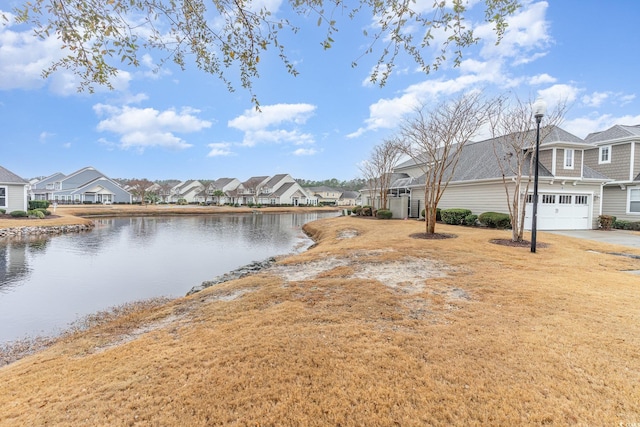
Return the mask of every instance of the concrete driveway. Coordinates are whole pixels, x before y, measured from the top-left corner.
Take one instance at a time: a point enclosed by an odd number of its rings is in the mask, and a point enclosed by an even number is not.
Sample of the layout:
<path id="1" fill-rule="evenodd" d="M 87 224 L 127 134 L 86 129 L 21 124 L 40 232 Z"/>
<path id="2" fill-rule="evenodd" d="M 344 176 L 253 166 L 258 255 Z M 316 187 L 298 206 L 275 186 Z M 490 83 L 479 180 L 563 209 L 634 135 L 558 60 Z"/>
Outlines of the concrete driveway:
<path id="1" fill-rule="evenodd" d="M 624 230 L 612 230 L 608 231 L 596 230 L 559 230 L 557 231 L 544 231 L 546 232 L 561 235 L 609 243 L 636 248 L 640 248 L 640 234 L 636 232 Z"/>

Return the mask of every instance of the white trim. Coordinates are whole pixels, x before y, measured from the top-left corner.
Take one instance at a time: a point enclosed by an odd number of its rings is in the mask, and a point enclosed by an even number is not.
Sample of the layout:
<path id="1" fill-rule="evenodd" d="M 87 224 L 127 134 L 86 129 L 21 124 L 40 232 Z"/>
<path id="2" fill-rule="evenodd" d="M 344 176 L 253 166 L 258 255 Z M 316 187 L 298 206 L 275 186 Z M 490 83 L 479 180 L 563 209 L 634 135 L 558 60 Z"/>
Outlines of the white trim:
<path id="1" fill-rule="evenodd" d="M 631 201 L 631 191 L 635 190 L 640 191 L 640 186 L 635 186 L 633 187 L 627 187 L 627 203 L 626 210 L 628 215 L 640 215 L 640 211 L 636 212 L 632 212 L 630 209 Z"/>
<path id="2" fill-rule="evenodd" d="M 598 164 L 609 164 L 611 163 L 612 153 L 612 146 L 610 145 L 604 145 L 599 147 L 598 158 Z M 602 158 L 603 149 L 607 149 L 608 153 L 607 160 L 603 161 Z"/>
<path id="3" fill-rule="evenodd" d="M 554 177 L 556 175 L 556 171 L 557 153 L 557 148 L 554 147 L 552 150 L 552 163 L 551 173 Z"/>
<path id="4" fill-rule="evenodd" d="M 635 142 L 631 142 L 630 147 L 630 161 L 629 180 L 633 182 L 634 176 L 634 171 L 635 151 L 635 147 L 636 143 Z"/>
<path id="5" fill-rule="evenodd" d="M 0 208 L 6 209 L 8 206 L 9 193 L 8 186 L 2 185 L 0 188 L 1 190 L 2 188 L 5 190 L 4 199 L 5 200 L 4 205 L 0 204 Z"/>
<path id="6" fill-rule="evenodd" d="M 575 161 L 575 150 L 573 149 L 569 149 L 565 148 L 564 151 L 563 167 L 567 170 L 572 170 L 574 169 Z M 568 156 L 566 154 L 570 152 L 571 154 L 571 164 L 567 165 Z"/>

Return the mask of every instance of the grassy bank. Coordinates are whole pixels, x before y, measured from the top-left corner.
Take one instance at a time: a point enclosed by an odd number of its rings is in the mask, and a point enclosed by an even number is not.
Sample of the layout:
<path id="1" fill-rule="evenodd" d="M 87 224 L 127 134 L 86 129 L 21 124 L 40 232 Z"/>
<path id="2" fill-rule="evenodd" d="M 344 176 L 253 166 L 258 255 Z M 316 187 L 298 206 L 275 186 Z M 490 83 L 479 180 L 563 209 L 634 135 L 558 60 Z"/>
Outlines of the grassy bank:
<path id="1" fill-rule="evenodd" d="M 638 277 L 624 271 L 640 269 L 640 260 L 607 254 L 631 249 L 540 233 L 537 240 L 548 245 L 532 255 L 528 249 L 493 245 L 489 240 L 509 237 L 509 232 L 438 225 L 438 231 L 458 235 L 446 240 L 411 239 L 407 236 L 424 230 L 424 223 L 341 217 L 316 221 L 305 228 L 319 243 L 307 252 L 282 260 L 269 270 L 161 305 L 134 310 L 95 327 L 66 337 L 52 347 L 0 369 L 0 425 L 369 425 L 614 425 L 640 422 L 640 320 Z"/>

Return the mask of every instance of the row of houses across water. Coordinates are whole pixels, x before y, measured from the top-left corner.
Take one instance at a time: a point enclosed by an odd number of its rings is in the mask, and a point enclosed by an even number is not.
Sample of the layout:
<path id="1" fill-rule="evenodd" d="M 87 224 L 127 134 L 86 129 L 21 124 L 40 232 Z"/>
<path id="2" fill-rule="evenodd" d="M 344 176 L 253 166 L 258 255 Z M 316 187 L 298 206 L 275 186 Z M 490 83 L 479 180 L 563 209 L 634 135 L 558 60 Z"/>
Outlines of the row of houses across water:
<path id="1" fill-rule="evenodd" d="M 154 194 L 157 200 L 166 203 L 202 203 L 206 204 L 315 206 L 321 204 L 328 204 L 350 206 L 357 204 L 359 200 L 359 192 L 345 192 L 325 187 L 302 187 L 288 173 L 271 176 L 256 176 L 242 182 L 236 178 L 222 178 L 215 180 L 191 180 L 180 182 L 155 183 L 144 189 L 145 194 Z M 140 202 L 138 193 L 128 186 L 108 177 L 93 167 L 86 167 L 68 175 L 57 173 L 47 177 L 27 181 L 10 171 L 0 166 L 0 208 L 10 212 L 14 210 L 27 210 L 27 200 L 45 200 L 61 204 L 94 204 L 133 203 Z"/>

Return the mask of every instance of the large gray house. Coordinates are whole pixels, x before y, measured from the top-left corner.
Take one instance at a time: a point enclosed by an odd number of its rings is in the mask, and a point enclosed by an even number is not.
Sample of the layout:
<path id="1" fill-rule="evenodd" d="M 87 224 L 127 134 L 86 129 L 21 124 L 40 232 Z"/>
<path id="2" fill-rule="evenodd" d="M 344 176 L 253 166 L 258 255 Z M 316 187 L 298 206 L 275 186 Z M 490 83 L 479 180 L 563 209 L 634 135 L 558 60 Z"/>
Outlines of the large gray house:
<path id="1" fill-rule="evenodd" d="M 10 212 L 18 210 L 26 211 L 28 209 L 27 194 L 27 190 L 28 182 L 23 179 L 14 173 L 0 166 L 0 209 L 4 209 L 6 212 Z"/>
<path id="2" fill-rule="evenodd" d="M 640 126 L 616 126 L 604 132 L 590 135 L 584 140 L 558 127 L 547 128 L 546 136 L 540 145 L 539 198 L 537 228 L 541 230 L 590 229 L 598 227 L 598 217 L 603 214 L 615 215 L 619 218 L 640 220 L 640 156 L 635 153 L 636 144 L 640 142 Z M 489 211 L 509 213 L 508 204 L 503 176 L 505 170 L 506 187 L 513 193 L 514 182 L 508 168 L 500 168 L 497 158 L 510 160 L 511 156 L 500 142 L 501 137 L 465 144 L 455 172 L 447 171 L 451 180 L 442 197 L 438 206 L 443 209 L 452 208 L 467 208 L 477 215 Z M 395 167 L 396 178 L 390 191 L 392 195 L 391 206 L 395 217 L 418 217 L 424 208 L 425 166 L 413 160 L 409 160 Z M 523 163 L 522 175 L 527 179 L 534 172 L 528 168 L 535 143 L 535 130 L 525 133 L 527 161 Z M 531 228 L 531 219 L 533 183 L 526 196 L 525 217 L 525 228 Z M 362 203 L 375 204 L 370 197 Z"/>
<path id="3" fill-rule="evenodd" d="M 61 173 L 57 173 L 42 179 L 31 185 L 29 192 L 29 197 L 33 200 L 47 200 L 60 203 L 131 203 L 132 197 L 130 193 L 124 189 L 114 181 L 92 167 L 86 167 L 69 175 L 65 175 Z"/>

